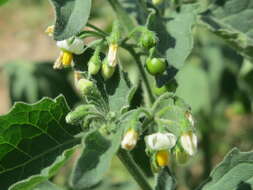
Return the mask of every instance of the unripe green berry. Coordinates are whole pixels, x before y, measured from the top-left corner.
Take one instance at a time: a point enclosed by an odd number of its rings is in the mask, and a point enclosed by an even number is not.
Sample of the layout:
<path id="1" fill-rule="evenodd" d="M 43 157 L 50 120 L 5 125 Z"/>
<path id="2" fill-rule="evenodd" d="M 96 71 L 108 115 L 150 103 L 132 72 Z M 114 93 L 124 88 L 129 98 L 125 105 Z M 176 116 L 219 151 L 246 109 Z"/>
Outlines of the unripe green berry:
<path id="1" fill-rule="evenodd" d="M 155 5 L 159 5 L 160 4 L 165 0 L 152 0 L 152 3 Z"/>
<path id="2" fill-rule="evenodd" d="M 143 48 L 149 49 L 155 46 L 157 42 L 157 38 L 154 32 L 147 30 L 143 31 L 143 32 L 140 39 L 140 46 Z"/>
<path id="3" fill-rule="evenodd" d="M 189 155 L 183 150 L 180 148 L 176 148 L 174 153 L 176 162 L 179 164 L 183 164 L 187 163 L 189 159 Z"/>
<path id="4" fill-rule="evenodd" d="M 102 75 L 105 80 L 106 80 L 110 79 L 113 75 L 115 70 L 115 67 L 110 67 L 108 64 L 104 63 L 102 65 Z"/>
<path id="5" fill-rule="evenodd" d="M 160 58 L 154 58 L 150 59 L 147 59 L 146 64 L 147 71 L 152 75 L 156 75 L 161 74 L 166 70 L 167 64 L 165 60 L 166 59 Z"/>
<path id="6" fill-rule="evenodd" d="M 91 91 L 94 86 L 93 82 L 89 80 L 85 79 L 80 79 L 77 83 L 77 89 L 84 95 L 88 95 Z"/>

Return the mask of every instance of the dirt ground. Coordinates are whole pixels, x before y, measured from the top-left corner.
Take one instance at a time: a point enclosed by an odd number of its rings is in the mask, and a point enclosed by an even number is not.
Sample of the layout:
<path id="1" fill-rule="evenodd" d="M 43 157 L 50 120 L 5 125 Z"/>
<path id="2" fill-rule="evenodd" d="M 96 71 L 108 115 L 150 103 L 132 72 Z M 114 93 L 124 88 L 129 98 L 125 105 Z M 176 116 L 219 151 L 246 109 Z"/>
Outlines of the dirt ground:
<path id="1" fill-rule="evenodd" d="M 58 51 L 53 42 L 44 32 L 45 28 L 53 23 L 54 19 L 54 14 L 51 6 L 48 1 L 39 4 L 29 3 L 22 4 L 18 1 L 11 1 L 5 5 L 0 8 L 0 66 L 4 64 L 8 64 L 9 61 L 20 60 L 42 61 L 43 60 L 54 60 L 58 53 Z M 0 71 L 0 115 L 9 111 L 10 103 L 8 93 L 8 84 L 3 72 Z"/>

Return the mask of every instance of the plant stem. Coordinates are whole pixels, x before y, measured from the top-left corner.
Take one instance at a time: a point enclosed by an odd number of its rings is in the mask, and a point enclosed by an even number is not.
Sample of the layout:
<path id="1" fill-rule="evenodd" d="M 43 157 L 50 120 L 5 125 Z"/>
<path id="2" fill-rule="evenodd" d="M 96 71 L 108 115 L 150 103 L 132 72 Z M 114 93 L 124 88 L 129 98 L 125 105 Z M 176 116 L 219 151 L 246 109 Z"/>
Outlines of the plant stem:
<path id="1" fill-rule="evenodd" d="M 152 190 L 152 187 L 150 185 L 147 181 L 143 173 L 136 163 L 135 162 L 128 152 L 122 149 L 120 149 L 118 153 L 118 156 L 121 161 L 124 165 L 135 180 L 141 188 L 143 190 Z"/>
<path id="2" fill-rule="evenodd" d="M 140 57 L 135 51 L 132 47 L 125 44 L 121 46 L 124 47 L 132 56 L 135 60 L 138 68 L 140 72 L 141 76 L 143 80 L 143 83 L 147 91 L 148 96 L 150 104 L 151 103 L 153 103 L 155 99 L 152 92 L 151 87 L 148 80 L 147 76 L 142 63 Z"/>
<path id="3" fill-rule="evenodd" d="M 105 36 L 106 36 L 110 35 L 99 28 L 94 25 L 93 25 L 89 23 L 88 22 L 86 26 L 90 27 L 91 28 L 92 28 L 98 32 L 99 32 Z"/>

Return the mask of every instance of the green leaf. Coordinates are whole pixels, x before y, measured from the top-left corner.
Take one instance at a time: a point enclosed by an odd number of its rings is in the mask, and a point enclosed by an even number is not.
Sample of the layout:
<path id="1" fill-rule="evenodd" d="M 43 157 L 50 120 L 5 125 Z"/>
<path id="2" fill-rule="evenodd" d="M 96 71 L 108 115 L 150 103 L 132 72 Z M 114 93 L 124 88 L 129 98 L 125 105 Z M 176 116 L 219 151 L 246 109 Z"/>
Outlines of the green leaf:
<path id="1" fill-rule="evenodd" d="M 145 24 L 146 19 L 147 17 L 147 13 L 145 13 L 144 8 L 141 3 L 140 1 L 124 0 L 119 0 L 119 2 L 128 14 L 131 14 L 139 23 L 140 25 Z"/>
<path id="2" fill-rule="evenodd" d="M 80 139 L 75 139 L 73 136 L 80 132 L 80 128 L 68 125 L 65 122 L 65 116 L 70 111 L 63 96 L 59 96 L 54 100 L 47 98 L 45 98 L 35 104 L 30 105 L 23 103 L 16 103 L 10 112 L 6 115 L 0 116 L 0 170 L 1 188 L 6 190 L 9 186 L 9 190 L 30 190 L 38 184 L 53 176 L 58 170 L 71 156 L 75 149 L 76 148 L 70 148 L 79 143 Z M 17 184 L 11 185 L 17 182 Z"/>
<path id="3" fill-rule="evenodd" d="M 58 0 L 51 0 L 51 1 L 54 6 L 56 14 L 56 18 L 54 35 L 54 39 L 60 41 L 58 40 L 63 40 L 71 37 L 75 35 L 81 31 L 85 26 L 88 20 L 90 14 L 91 8 L 91 0 L 64 0 L 66 1 Z"/>
<path id="4" fill-rule="evenodd" d="M 158 126 L 162 127 L 162 125 L 164 129 L 168 129 L 170 131 L 178 137 L 179 136 L 184 132 L 190 130 L 195 130 L 193 126 L 191 124 L 186 116 L 186 112 L 190 112 L 190 107 L 180 98 L 171 93 L 165 93 L 158 98 L 154 104 L 152 109 L 155 120 Z"/>
<path id="5" fill-rule="evenodd" d="M 159 39 L 158 47 L 158 51 L 160 52 L 162 56 L 166 58 L 169 64 L 178 69 L 179 69 L 183 66 L 186 59 L 192 51 L 193 45 L 193 35 L 192 28 L 196 22 L 196 5 L 185 5 L 181 7 L 180 13 L 176 11 L 172 12 L 168 9 L 165 13 L 165 17 L 157 16 L 152 23 L 151 28 L 152 30 L 156 31 Z"/>
<path id="6" fill-rule="evenodd" d="M 210 29 L 215 33 L 225 39 L 233 47 L 237 50 L 243 55 L 247 57 L 252 59 L 253 51 L 253 20 L 251 19 L 253 16 L 253 1 L 247 0 L 239 0 L 241 1 L 233 0 L 228 0 L 224 1 L 217 1 L 209 7 L 208 11 L 203 13 L 201 18 L 203 22 Z"/>
<path id="7" fill-rule="evenodd" d="M 192 108 L 193 112 L 197 112 L 201 110 L 209 111 L 210 107 L 210 96 L 209 83 L 208 78 L 204 70 L 202 70 L 200 66 L 196 64 L 187 64 L 178 74 L 176 78 L 178 83 L 178 87 L 176 93 L 179 97 L 183 98 Z"/>
<path id="8" fill-rule="evenodd" d="M 8 2 L 10 0 L 0 0 L 0 6 L 1 6 Z"/>
<path id="9" fill-rule="evenodd" d="M 235 148 L 231 150 L 231 151 L 224 159 L 211 173 L 209 178 L 198 189 L 201 190 L 215 190 L 219 189 L 240 190 L 249 190 L 253 188 L 253 152 L 241 152 L 236 148 Z"/>
<path id="10" fill-rule="evenodd" d="M 58 94 L 63 93 L 66 98 L 67 102 L 71 102 L 70 107 L 77 103 L 79 99 L 68 78 L 69 71 L 65 70 L 57 71 L 52 68 L 52 63 L 48 62 L 40 62 L 18 61 L 8 62 L 8 63 L 3 66 L 4 70 L 8 77 L 10 86 L 9 91 L 11 98 L 12 103 L 18 101 L 22 101 L 30 103 L 34 103 L 42 98 L 46 96 L 53 98 L 57 96 Z"/>
<path id="11" fill-rule="evenodd" d="M 61 190 L 63 189 L 59 187 L 52 183 L 48 181 L 45 182 L 36 186 L 33 190 Z"/>
<path id="12" fill-rule="evenodd" d="M 133 21 L 126 11 L 124 9 L 119 1 L 115 0 L 108 0 L 108 1 L 117 15 L 118 18 L 121 23 L 121 24 L 125 29 L 126 32 L 130 32 L 134 29 L 135 25 Z"/>
<path id="13" fill-rule="evenodd" d="M 105 174 L 106 171 L 110 168 L 110 164 L 113 157 L 116 153 L 120 145 L 121 136 L 122 134 L 122 130 L 118 130 L 118 133 L 114 134 L 109 138 L 102 136 L 97 130 L 87 135 L 83 142 L 83 151 L 80 157 L 77 162 L 72 174 L 71 179 L 71 185 L 74 189 L 79 190 L 89 188 L 99 183 Z"/>
<path id="14" fill-rule="evenodd" d="M 174 177 L 172 176 L 170 171 L 168 167 L 165 167 L 158 175 L 157 180 L 156 178 L 156 183 L 155 190 L 175 190 L 176 188 L 176 181 Z"/>
<path id="15" fill-rule="evenodd" d="M 133 86 L 128 78 L 128 75 L 120 70 L 121 69 L 118 69 L 110 80 L 106 81 L 105 86 L 106 93 L 108 97 L 108 101 L 110 109 L 110 111 L 119 112 L 117 111 L 122 111 L 128 108 L 135 92 L 137 88 L 136 86 Z"/>

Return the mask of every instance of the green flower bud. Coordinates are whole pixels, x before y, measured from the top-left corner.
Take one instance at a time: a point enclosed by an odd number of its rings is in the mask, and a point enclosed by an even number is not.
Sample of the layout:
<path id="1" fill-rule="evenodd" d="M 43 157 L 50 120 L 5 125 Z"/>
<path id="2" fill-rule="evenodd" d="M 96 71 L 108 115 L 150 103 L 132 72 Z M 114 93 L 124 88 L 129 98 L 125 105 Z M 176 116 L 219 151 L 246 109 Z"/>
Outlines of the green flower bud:
<path id="1" fill-rule="evenodd" d="M 85 79 L 80 79 L 77 83 L 77 89 L 84 95 L 88 95 L 91 91 L 93 87 L 94 89 L 94 85 L 92 81 Z"/>
<path id="2" fill-rule="evenodd" d="M 101 61 L 99 56 L 96 56 L 94 54 L 88 63 L 88 73 L 92 75 L 94 75 L 98 73 L 101 67 Z"/>
<path id="3" fill-rule="evenodd" d="M 86 114 L 86 112 L 88 109 L 86 105 L 81 105 L 79 106 L 73 111 L 67 114 L 66 119 L 65 117 L 66 122 L 70 124 L 74 124 L 78 122 L 83 119 L 83 118 Z"/>
<path id="4" fill-rule="evenodd" d="M 90 59 L 88 63 L 88 72 L 90 75 L 94 75 L 98 73 L 101 67 L 102 62 L 100 58 L 100 54 L 101 46 L 98 46 L 95 51 L 93 55 Z"/>
<path id="5" fill-rule="evenodd" d="M 112 77 L 115 71 L 115 67 L 110 67 L 107 63 L 107 61 L 104 61 L 106 62 L 102 64 L 102 75 L 105 80 L 107 80 Z"/>
<path id="6" fill-rule="evenodd" d="M 152 75 L 156 75 L 161 74 L 166 70 L 167 64 L 165 60 L 166 59 L 160 58 L 154 58 L 150 59 L 147 59 L 146 64 L 147 71 Z"/>
<path id="7" fill-rule="evenodd" d="M 157 42 L 157 38 L 155 33 L 152 31 L 146 30 L 145 29 L 142 33 L 140 40 L 140 46 L 143 48 L 149 49 L 155 46 Z"/>

